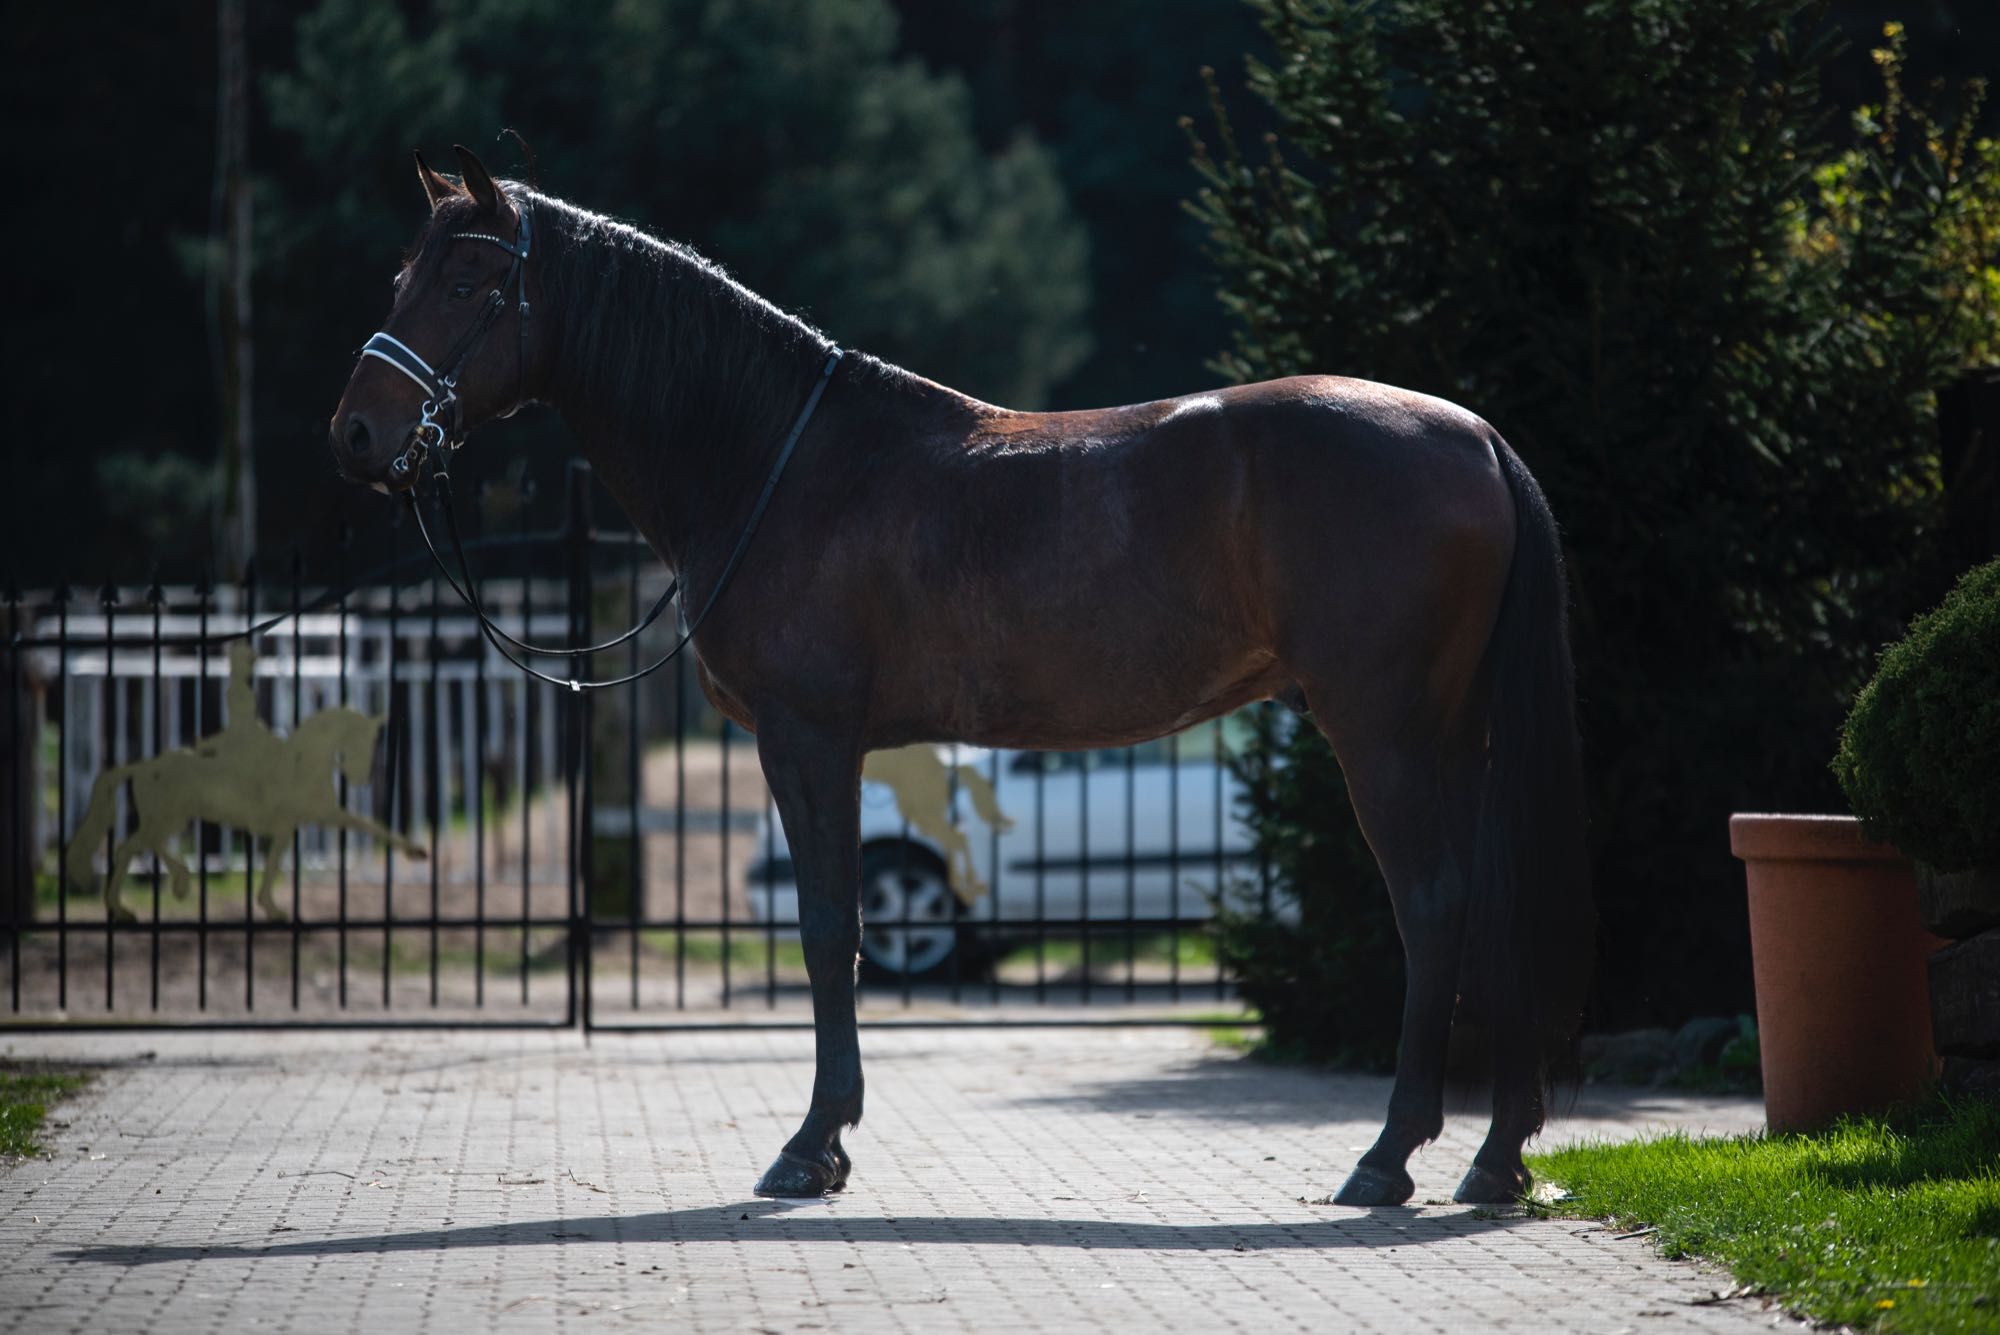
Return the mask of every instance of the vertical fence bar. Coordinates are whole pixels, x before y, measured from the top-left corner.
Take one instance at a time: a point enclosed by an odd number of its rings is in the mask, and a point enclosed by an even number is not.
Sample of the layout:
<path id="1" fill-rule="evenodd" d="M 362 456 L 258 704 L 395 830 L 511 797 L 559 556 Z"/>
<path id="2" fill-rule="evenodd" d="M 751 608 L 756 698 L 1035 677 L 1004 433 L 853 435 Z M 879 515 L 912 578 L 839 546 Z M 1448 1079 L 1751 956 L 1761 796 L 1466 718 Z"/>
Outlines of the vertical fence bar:
<path id="1" fill-rule="evenodd" d="M 148 755 L 159 755 L 163 722 L 160 714 L 160 580 L 155 576 L 146 590 L 146 607 L 152 616 L 150 643 L 152 650 L 152 675 L 143 716 L 140 720 L 140 734 L 149 748 Z M 145 927 L 149 937 L 146 945 L 148 985 L 148 1009 L 160 1010 L 160 849 L 148 849 L 150 864 L 146 880 L 152 901 L 152 916 Z"/>
<path id="2" fill-rule="evenodd" d="M 36 772 L 35 759 L 30 753 L 8 757 L 9 883 L 9 942 L 11 1010 L 18 1015 L 21 1009 L 21 939 L 32 921 L 35 910 L 35 876 L 39 860 L 26 856 L 22 810 L 29 798 L 22 790 L 27 777 Z M 30 731 L 27 725 L 30 715 L 23 696 L 22 658 L 25 652 L 20 589 L 10 582 L 7 591 L 9 650 L 9 734 L 24 751 Z M 28 884 L 20 884 L 24 867 Z"/>
<path id="3" fill-rule="evenodd" d="M 1136 916 L 1136 748 L 1126 747 L 1125 754 L 1125 838 L 1124 862 L 1126 974 L 1125 985 L 1125 998 L 1128 1003 L 1136 998 L 1136 930 L 1133 924 Z"/>
<path id="4" fill-rule="evenodd" d="M 1226 884 L 1224 772 L 1227 760 L 1223 720 L 1219 718 L 1212 723 L 1214 766 L 1213 852 L 1215 893 L 1220 903 L 1229 893 L 1231 888 Z M 1216 953 L 1216 969 L 1214 981 L 1214 996 L 1219 1001 L 1226 996 L 1222 951 Z"/>
<path id="5" fill-rule="evenodd" d="M 530 935 L 533 828 L 532 815 L 536 786 L 538 684 L 531 678 L 520 678 L 523 726 L 520 748 L 521 876 L 519 963 L 520 1003 L 525 1007 L 530 1001 Z M 522 640 L 533 642 L 533 574 L 531 566 L 521 580 Z M 529 503 L 533 495 L 533 480 L 523 477 L 519 526 L 524 540 L 528 531 Z"/>
<path id="6" fill-rule="evenodd" d="M 591 851 L 592 786 L 589 727 L 592 722 L 588 694 L 572 689 L 564 711 L 568 732 L 565 749 L 570 810 L 568 871 L 571 912 L 570 943 L 570 1016 L 588 1033 L 592 1026 L 592 990 L 594 963 L 592 923 L 594 880 Z M 578 461 L 571 463 L 566 476 L 569 640 L 577 646 L 588 644 L 589 626 L 591 518 L 589 465 Z M 579 653 L 570 657 L 572 681 L 587 678 L 590 660 Z"/>
<path id="7" fill-rule="evenodd" d="M 1176 732 L 1167 738 L 1168 809 L 1169 982 L 1170 998 L 1174 1003 L 1180 1001 L 1180 810 L 1180 735 Z"/>
<path id="8" fill-rule="evenodd" d="M 636 680 L 623 689 L 629 692 L 627 802 L 629 852 L 628 891 L 630 1006 L 635 1013 L 640 1007 L 640 934 L 642 915 L 642 894 L 645 883 L 643 860 L 645 847 L 640 826 L 642 777 L 640 738 L 642 719 L 641 683 Z M 639 614 L 639 549 L 637 543 L 628 543 L 628 624 L 636 626 Z M 627 673 L 636 673 L 639 666 L 639 638 L 636 634 L 628 643 Z"/>
<path id="9" fill-rule="evenodd" d="M 163 592 L 156 575 L 149 587 L 147 597 L 151 621 L 151 690 L 152 706 L 149 733 L 151 756 L 162 755 L 164 721 L 162 619 Z M 158 848 L 151 849 L 150 885 L 151 906 L 149 952 L 149 1009 L 158 1012 L 161 956 L 161 858 Z"/>
<path id="10" fill-rule="evenodd" d="M 58 1010 L 67 1010 L 67 900 L 69 892 L 68 857 L 69 830 L 67 813 L 68 759 L 73 740 L 70 722 L 68 678 L 68 605 L 70 592 L 66 582 L 58 584 L 55 594 L 58 626 L 58 659 L 57 682 L 59 695 L 57 716 L 60 721 L 58 744 L 57 822 L 58 876 L 56 890 L 57 912 Z"/>
<path id="11" fill-rule="evenodd" d="M 1003 916 L 1001 901 L 1005 876 L 1000 854 L 1000 831 L 998 821 L 989 825 L 989 861 L 991 881 L 989 917 L 993 925 L 994 941 L 998 942 Z M 1002 790 L 1001 754 L 996 748 L 989 754 L 989 783 L 997 799 Z M 988 971 L 989 1003 L 997 1006 L 1000 999 L 1000 980 L 998 967 L 990 967 Z"/>
<path id="12" fill-rule="evenodd" d="M 103 687 L 105 744 L 100 760 L 100 774 L 107 774 L 117 767 L 120 747 L 123 742 L 115 666 L 115 610 L 118 604 L 118 592 L 115 584 L 107 582 L 100 591 L 104 626 L 105 675 Z M 105 1011 L 110 1014 L 115 1009 L 115 923 L 108 899 L 105 906 Z M 122 870 L 113 862 L 122 833 L 118 819 L 118 791 L 115 786 L 105 794 L 112 807 L 112 819 L 106 834 L 107 887 Z"/>
<path id="13" fill-rule="evenodd" d="M 342 708 L 349 704 L 350 655 L 348 621 L 348 554 L 352 539 L 352 528 L 343 521 L 337 535 L 336 577 L 339 593 L 337 604 L 337 702 Z M 348 831 L 344 825 L 336 831 L 337 884 L 337 1006 L 343 1011 L 348 1007 L 349 889 Z M 348 797 L 348 783 L 344 768 L 336 773 L 338 803 L 345 809 Z"/>
<path id="14" fill-rule="evenodd" d="M 240 830 L 244 848 L 244 912 L 243 925 L 244 947 L 244 980 L 246 1012 L 254 1011 L 256 831 L 246 827 Z M 246 730 L 257 726 L 257 645 L 255 635 L 246 635 L 244 641 L 248 649 L 248 668 L 247 697 L 250 703 L 251 717 L 237 725 Z M 255 624 L 257 604 L 256 591 L 256 570 L 254 559 L 246 559 L 242 584 L 245 629 Z"/>
<path id="15" fill-rule="evenodd" d="M 674 857 L 675 929 L 675 1006 L 677 1011 L 686 1010 L 685 979 L 687 950 L 686 907 L 686 721 L 687 714 L 686 658 L 685 653 L 675 658 L 675 709 L 674 742 L 675 786 L 675 853 Z M 680 621 L 685 602 L 677 598 L 676 621 Z"/>
<path id="16" fill-rule="evenodd" d="M 913 920 L 910 913 L 912 897 L 910 893 L 909 858 L 911 843 L 909 822 L 905 818 L 901 823 L 898 846 L 898 882 L 900 891 L 900 932 L 902 943 L 899 974 L 899 993 L 901 1006 L 907 1010 L 912 1004 L 912 979 L 910 963 L 913 940 Z"/>
<path id="17" fill-rule="evenodd" d="M 1272 914 L 1273 877 L 1267 842 L 1260 839 L 1257 843 L 1258 875 L 1260 902 L 1260 917 L 1268 922 Z M 1277 707 L 1274 702 L 1266 702 L 1256 707 L 1268 713 Z"/>
<path id="18" fill-rule="evenodd" d="M 428 843 L 429 922 L 428 937 L 429 1004 L 434 1011 L 439 1004 L 440 829 L 447 813 L 446 774 L 440 734 L 442 707 L 439 690 L 440 659 L 442 652 L 440 629 L 441 602 L 434 569 L 428 583 L 430 604 L 428 623 L 424 766 L 431 777 L 427 785 L 429 830 Z M 464 577 L 471 580 L 469 568 Z"/>
<path id="19" fill-rule="evenodd" d="M 957 1006 L 961 1001 L 960 979 L 963 949 L 967 939 L 959 921 L 964 915 L 964 906 L 951 882 L 947 865 L 946 886 L 952 916 L 945 927 L 951 934 L 951 948 L 948 956 L 949 966 L 948 992 L 952 1003 Z M 948 751 L 949 759 L 946 814 L 948 822 L 962 834 L 959 813 L 959 754 L 957 745 L 953 744 Z M 966 859 L 971 860 L 969 841 L 965 841 Z"/>
<path id="20" fill-rule="evenodd" d="M 489 724 L 486 672 L 486 642 L 476 626 L 472 637 L 473 663 L 473 714 L 472 819 L 474 854 L 474 1009 L 484 1009 L 486 897 L 485 793 L 487 785 L 486 762 L 487 732 Z M 489 491 L 483 481 L 478 491 L 475 519 L 480 536 L 484 536 Z M 522 640 L 530 638 L 523 630 Z"/>
<path id="21" fill-rule="evenodd" d="M 765 908 L 762 917 L 765 941 L 767 1010 L 775 1010 L 777 983 L 775 961 L 776 956 L 775 941 L 777 930 L 771 910 L 774 900 L 772 889 L 774 878 L 771 867 L 775 852 L 775 823 L 767 818 L 761 822 L 764 826 L 763 864 L 765 869 L 763 880 Z M 757 892 L 750 886 L 746 868 L 746 889 L 753 894 Z"/>
<path id="22" fill-rule="evenodd" d="M 290 561 L 292 661 L 290 708 L 291 730 L 295 736 L 303 720 L 302 672 L 303 668 L 302 605 L 303 556 L 299 548 L 294 546 Z M 290 999 L 292 1011 L 297 1012 L 301 1004 L 302 895 L 303 834 L 296 828 L 292 836 L 291 862 L 290 959 Z M 268 856 L 279 856 L 275 843 Z"/>
<path id="23" fill-rule="evenodd" d="M 731 834 L 730 757 L 729 753 L 731 722 L 724 716 L 719 729 L 721 763 L 720 796 L 721 811 L 720 860 L 722 1005 L 726 1010 L 731 1004 L 731 910 L 729 885 Z"/>
<path id="24" fill-rule="evenodd" d="M 1081 958 L 1080 1001 L 1087 1006 L 1091 1000 L 1094 926 L 1091 910 L 1091 888 L 1092 874 L 1090 844 L 1090 775 L 1094 753 L 1090 751 L 1077 752 L 1079 763 L 1079 845 L 1078 868 L 1079 901 L 1078 918 L 1080 925 Z"/>
<path id="25" fill-rule="evenodd" d="M 208 898 L 207 822 L 198 816 L 193 827 L 198 890 L 196 938 L 198 971 L 197 990 L 198 1010 L 205 1011 L 207 1003 Z M 213 582 L 205 570 L 197 582 L 198 615 L 197 668 L 194 698 L 194 717 L 191 741 L 198 743 L 206 734 L 206 700 L 208 680 L 208 630 Z"/>
<path id="26" fill-rule="evenodd" d="M 398 709 L 398 668 L 401 655 L 400 586 L 392 579 L 388 586 L 389 598 L 385 660 L 388 763 L 384 766 L 385 781 L 390 787 L 387 825 L 392 831 L 405 832 L 405 813 L 400 797 L 404 788 L 399 782 L 404 763 L 416 763 L 406 755 L 410 747 L 403 744 L 403 734 L 408 725 L 408 709 Z M 382 840 L 383 872 L 383 901 L 381 1004 L 385 1011 L 393 1006 L 392 985 L 395 849 L 391 840 Z M 403 508 L 392 508 L 390 516 L 390 551 L 392 568 L 400 568 Z"/>
<path id="27" fill-rule="evenodd" d="M 1046 807 L 1045 796 L 1047 753 L 1036 753 L 1034 775 L 1035 835 L 1034 839 L 1035 971 L 1035 999 L 1038 1005 L 1046 1003 L 1045 961 L 1046 941 L 1046 862 L 1045 849 Z"/>

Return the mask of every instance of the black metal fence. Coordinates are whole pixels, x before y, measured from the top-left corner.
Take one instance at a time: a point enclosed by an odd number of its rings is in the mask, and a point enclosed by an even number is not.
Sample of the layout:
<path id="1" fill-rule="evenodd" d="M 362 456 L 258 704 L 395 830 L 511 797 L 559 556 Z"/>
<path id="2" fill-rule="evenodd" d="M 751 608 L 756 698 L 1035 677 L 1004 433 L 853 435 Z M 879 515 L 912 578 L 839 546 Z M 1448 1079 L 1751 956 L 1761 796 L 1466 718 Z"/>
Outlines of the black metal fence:
<path id="1" fill-rule="evenodd" d="M 348 561 L 315 583 L 297 560 L 230 585 L 8 592 L 3 843 L 6 1024 L 12 1027 L 517 1025 L 640 1028 L 811 1021 L 789 858 L 750 739 L 706 707 L 685 656 L 659 675 L 602 693 L 577 693 L 532 680 L 496 657 L 400 524 L 389 532 L 385 562 L 356 581 Z M 1114 752 L 1046 753 L 940 748 L 869 764 L 863 799 L 863 1018 L 898 1023 L 1203 1021 L 1231 991 L 1204 928 L 1223 889 L 1270 898 L 1235 811 L 1231 719 L 1176 737 Z M 595 527 L 589 471 L 572 464 L 559 526 L 483 534 L 469 543 L 487 609 L 508 632 L 536 642 L 582 643 L 639 617 L 667 578 L 634 535 Z M 381 720 L 379 738 L 361 767 L 304 757 L 301 724 L 343 706 Z M 259 838 L 258 803 L 314 788 L 355 819 Z M 636 669 L 677 632 L 662 625 L 565 673 Z M 115 863 L 125 866 L 122 919 L 108 911 L 103 886 Z M 272 872 L 276 914 L 258 909 L 256 888 Z M 242 633 L 275 613 L 294 613 L 260 634 Z M 175 894 L 174 864 L 186 867 L 186 897 Z"/>

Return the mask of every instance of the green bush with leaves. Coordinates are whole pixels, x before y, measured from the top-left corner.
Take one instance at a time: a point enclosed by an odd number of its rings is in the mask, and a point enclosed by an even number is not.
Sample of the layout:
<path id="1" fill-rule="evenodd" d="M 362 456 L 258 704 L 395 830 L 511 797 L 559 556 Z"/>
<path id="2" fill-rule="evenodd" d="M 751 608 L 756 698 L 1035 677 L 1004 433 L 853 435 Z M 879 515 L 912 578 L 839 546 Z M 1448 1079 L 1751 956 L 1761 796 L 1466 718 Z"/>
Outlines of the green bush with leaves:
<path id="1" fill-rule="evenodd" d="M 1853 810 L 1869 833 L 1941 871 L 2000 866 L 2000 560 L 1970 571 L 1936 609 L 1915 620 L 1905 638 L 1885 650 L 1875 676 L 1858 695 L 1843 730 L 1833 768 Z"/>
<path id="2" fill-rule="evenodd" d="M 1229 762 L 1246 795 L 1241 815 L 1256 838 L 1268 876 L 1235 884 L 1218 904 L 1212 927 L 1218 952 L 1232 967 L 1241 995 L 1265 1019 L 1267 1048 L 1281 1057 L 1327 1061 L 1358 1069 L 1388 1072 L 1394 1068 L 1404 974 L 1402 950 L 1379 871 L 1355 822 L 1330 818 L 1350 809 L 1343 777 L 1314 730 L 1273 707 L 1252 713 L 1249 739 Z M 1304 820 L 1300 813 L 1318 813 L 1330 819 Z"/>
<path id="3" fill-rule="evenodd" d="M 1278 126 L 1261 144 L 1239 143 L 1220 94 L 1193 151 L 1206 185 L 1189 206 L 1204 224 L 1235 333 L 1218 366 L 1235 381 L 1307 372 L 1364 376 L 1455 399 L 1490 419 L 1537 472 L 1566 531 L 1601 928 L 1599 1023 L 1635 1025 L 1748 1007 L 1748 943 L 1725 821 L 1731 809 L 1827 809 L 1839 800 L 1824 759 L 1870 653 L 1941 586 L 1933 545 L 1942 491 L 1934 422 L 1936 390 L 2000 349 L 2000 152 L 1969 135 L 1981 88 L 1934 115 L 1900 92 L 1901 34 L 1892 29 L 1880 56 L 1886 97 L 1845 127 L 1831 123 L 1816 81 L 1829 47 L 1801 0 L 1647 0 L 1555 5 L 1529 0 L 1254 0 L 1276 54 L 1248 64 L 1248 87 Z M 1302 774 L 1268 797 L 1283 808 L 1263 821 L 1277 860 L 1291 838 L 1348 839 L 1346 814 L 1320 800 L 1329 782 Z M 1280 744 L 1294 767 L 1333 764 L 1315 737 Z M 1367 924 L 1330 921 L 1319 951 L 1341 950 L 1339 931 L 1381 932 L 1387 905 Z"/>

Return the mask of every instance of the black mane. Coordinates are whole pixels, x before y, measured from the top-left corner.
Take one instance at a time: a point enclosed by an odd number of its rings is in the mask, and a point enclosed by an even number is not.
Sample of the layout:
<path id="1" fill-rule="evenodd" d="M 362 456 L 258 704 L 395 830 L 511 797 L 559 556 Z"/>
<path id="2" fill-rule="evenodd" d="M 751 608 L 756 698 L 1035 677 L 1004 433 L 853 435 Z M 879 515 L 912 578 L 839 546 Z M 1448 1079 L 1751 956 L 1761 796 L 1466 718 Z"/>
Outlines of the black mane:
<path id="1" fill-rule="evenodd" d="M 639 444 L 666 434 L 730 457 L 765 440 L 775 450 L 832 344 L 817 330 L 736 282 L 719 266 L 681 245 L 516 185 L 509 194 L 532 209 L 541 253 L 535 262 L 559 349 L 556 391 L 567 410 L 590 417 Z"/>

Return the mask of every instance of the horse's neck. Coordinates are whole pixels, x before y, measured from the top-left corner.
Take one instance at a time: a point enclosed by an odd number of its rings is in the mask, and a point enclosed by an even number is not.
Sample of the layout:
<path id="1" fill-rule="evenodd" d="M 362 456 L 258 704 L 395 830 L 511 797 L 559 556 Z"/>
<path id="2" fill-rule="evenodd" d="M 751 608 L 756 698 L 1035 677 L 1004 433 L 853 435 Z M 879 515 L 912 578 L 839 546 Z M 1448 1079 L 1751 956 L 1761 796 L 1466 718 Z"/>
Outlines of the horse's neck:
<path id="1" fill-rule="evenodd" d="M 548 293 L 543 302 L 552 329 L 576 328 L 577 314 L 567 304 L 588 305 L 595 319 L 608 303 L 614 314 L 571 347 L 558 343 L 540 397 L 560 411 L 584 454 L 640 529 L 675 567 L 721 560 L 713 551 L 730 541 L 720 531 L 740 524 L 825 359 L 827 343 L 806 325 L 776 311 L 690 254 L 664 248 L 639 262 L 571 278 L 579 290 Z M 636 299 L 615 289 L 640 284 L 656 285 Z"/>
<path id="2" fill-rule="evenodd" d="M 322 770 L 331 766 L 337 756 L 372 748 L 377 725 L 375 720 L 349 707 L 342 706 L 315 712 L 298 725 L 284 742 L 308 770 Z"/>

